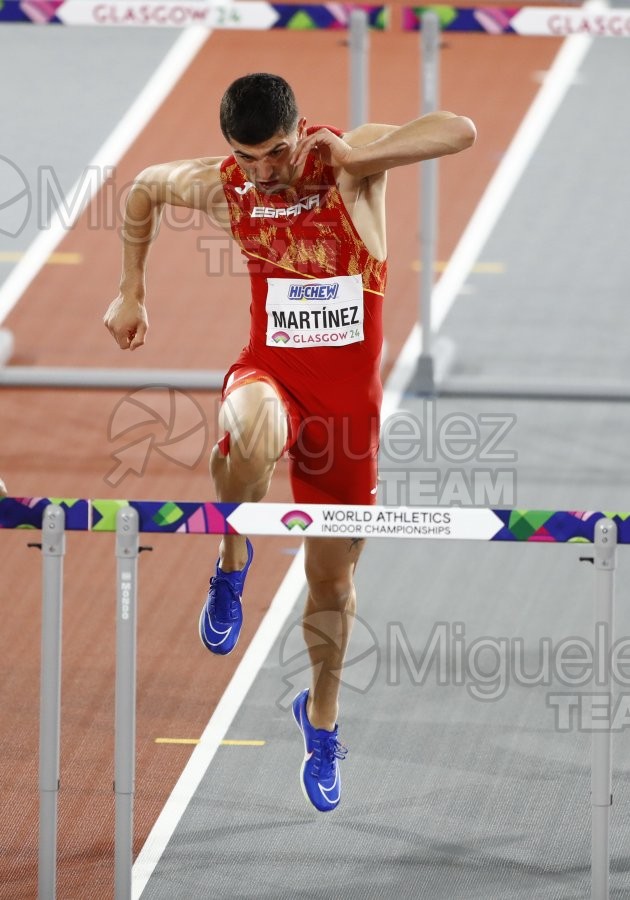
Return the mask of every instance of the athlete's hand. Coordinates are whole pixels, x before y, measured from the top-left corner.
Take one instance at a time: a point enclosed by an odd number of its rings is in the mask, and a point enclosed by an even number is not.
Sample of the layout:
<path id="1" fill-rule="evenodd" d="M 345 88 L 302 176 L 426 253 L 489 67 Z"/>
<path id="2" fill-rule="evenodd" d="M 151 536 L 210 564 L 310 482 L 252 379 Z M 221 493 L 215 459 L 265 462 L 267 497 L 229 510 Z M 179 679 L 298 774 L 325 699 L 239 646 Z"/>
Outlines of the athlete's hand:
<path id="1" fill-rule="evenodd" d="M 120 293 L 117 298 L 111 303 L 106 312 L 103 320 L 105 325 L 116 341 L 121 349 L 127 349 L 134 350 L 143 345 L 148 328 L 148 318 L 144 304 L 135 300 L 131 301 L 126 300 Z"/>
<path id="2" fill-rule="evenodd" d="M 318 153 L 323 162 L 328 165 L 344 167 L 350 160 L 353 148 L 341 138 L 326 128 L 322 128 L 299 141 L 294 152 L 291 162 L 296 168 L 301 166 L 305 161 L 308 153 L 312 150 Z"/>

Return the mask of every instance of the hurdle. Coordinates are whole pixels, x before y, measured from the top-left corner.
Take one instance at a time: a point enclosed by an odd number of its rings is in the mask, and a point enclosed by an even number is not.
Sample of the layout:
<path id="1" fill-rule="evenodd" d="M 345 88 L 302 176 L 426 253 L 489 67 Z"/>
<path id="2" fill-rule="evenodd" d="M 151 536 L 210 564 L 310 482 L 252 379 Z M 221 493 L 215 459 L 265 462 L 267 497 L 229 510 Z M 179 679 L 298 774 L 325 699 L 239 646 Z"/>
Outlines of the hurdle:
<path id="1" fill-rule="evenodd" d="M 486 380 L 447 376 L 457 352 L 452 343 L 433 334 L 432 317 L 438 212 L 438 159 L 421 162 L 420 220 L 421 224 L 421 263 L 419 279 L 419 309 L 420 339 L 415 368 L 408 389 L 417 396 L 429 396 L 561 401 L 630 402 L 630 384 L 623 382 L 601 383 L 560 383 L 552 385 L 536 380 L 526 382 Z M 440 44 L 443 33 L 465 32 L 495 36 L 568 38 L 574 36 L 630 38 L 630 10 L 612 9 L 588 2 L 582 7 L 515 4 L 507 8 L 499 4 L 492 7 L 465 7 L 437 6 L 405 7 L 402 12 L 404 31 L 421 32 L 423 114 L 439 109 Z M 461 239 L 455 254 L 466 255 L 465 235 Z M 472 235 L 478 224 L 472 219 L 465 234 Z M 474 261 L 472 257 L 466 260 L 470 268 Z M 448 280 L 446 271 L 442 281 Z"/>
<path id="2" fill-rule="evenodd" d="M 0 24 L 23 23 L 116 28 L 140 26 L 185 28 L 192 25 L 210 30 L 348 30 L 349 59 L 349 126 L 355 127 L 368 118 L 368 73 L 369 31 L 389 28 L 390 9 L 386 6 L 331 4 L 309 6 L 267 3 L 263 0 L 242 0 L 237 4 L 198 0 L 190 7 L 168 0 L 148 0 L 141 4 L 131 1 L 118 9 L 94 0 L 61 0 L 47 7 L 8 0 L 0 7 Z M 437 183 L 438 160 L 421 163 L 420 220 L 420 268 L 417 318 L 421 327 L 418 354 L 409 389 L 417 395 L 525 400 L 612 402 L 630 402 L 630 387 L 624 381 L 598 384 L 559 383 L 550 386 L 544 381 L 515 382 L 447 377 L 456 352 L 452 343 L 432 332 L 433 294 L 443 293 L 444 283 L 449 281 L 448 269 L 438 285 L 434 284 L 438 207 Z M 584 7 L 527 5 L 506 8 L 429 6 L 401 8 L 403 31 L 420 33 L 422 114 L 434 111 L 439 105 L 440 44 L 443 33 L 482 33 L 489 36 L 622 37 L 630 36 L 630 14 L 625 10 Z M 73 368 L 5 365 L 12 352 L 12 336 L 0 329 L 0 388 L 28 387 L 88 389 L 133 389 L 146 386 L 215 391 L 222 387 L 223 373 L 215 371 Z"/>
<path id="3" fill-rule="evenodd" d="M 339 4 L 305 5 L 274 4 L 261 0 L 241 0 L 236 4 L 197 0 L 190 8 L 170 0 L 147 0 L 141 4 L 131 0 L 118 10 L 96 0 L 58 0 L 48 7 L 7 0 L 0 6 L 0 24 L 24 23 L 71 26 L 120 27 L 204 27 L 210 30 L 349 30 L 349 121 L 353 128 L 368 118 L 368 88 L 369 30 L 387 30 L 391 11 L 385 6 Z M 432 332 L 432 315 L 438 209 L 437 182 L 438 160 L 421 163 L 420 220 L 421 224 L 418 317 L 420 325 L 420 345 L 409 389 L 416 395 L 524 400 L 630 402 L 630 387 L 624 382 L 598 384 L 561 383 L 550 387 L 545 381 L 515 382 L 445 378 L 455 356 L 455 347 Z M 421 53 L 422 114 L 438 108 L 441 33 L 467 32 L 499 36 L 545 36 L 559 38 L 580 35 L 617 38 L 630 36 L 630 14 L 627 10 L 526 4 L 507 8 L 431 6 L 402 8 L 402 30 L 420 33 Z M 220 391 L 224 373 L 213 371 L 75 368 L 2 365 L 12 353 L 12 336 L 0 328 L 0 388 L 35 387 L 43 388 L 104 389 L 154 387 Z"/>
<path id="4" fill-rule="evenodd" d="M 283 536 L 427 539 L 431 540 L 522 542 L 537 544 L 579 544 L 586 549 L 581 559 L 594 563 L 594 628 L 608 660 L 614 640 L 614 579 L 618 545 L 630 544 L 630 513 L 470 508 L 358 506 L 267 503 L 227 503 L 40 498 L 0 498 L 0 529 L 41 530 L 41 543 L 28 543 L 42 550 L 42 630 L 39 785 L 40 803 L 38 884 L 40 900 L 54 900 L 56 893 L 57 800 L 60 785 L 59 762 L 62 604 L 62 573 L 66 531 L 114 533 L 117 563 L 116 600 L 115 755 L 115 900 L 130 900 L 132 879 L 133 799 L 135 786 L 136 646 L 138 591 L 138 555 L 144 548 L 139 543 L 140 533 Z M 612 731 L 609 723 L 607 728 L 593 730 L 591 741 L 591 900 L 609 900 L 610 810 L 612 803 Z M 613 686 L 609 666 L 596 684 L 612 710 Z"/>
<path id="5" fill-rule="evenodd" d="M 191 4 L 182 4 L 169 0 L 146 0 L 139 4 L 133 0 L 118 12 L 116 6 L 90 0 L 65 0 L 50 5 L 24 4 L 16 0 L 6 0 L 0 6 L 0 25 L 25 24 L 60 26 L 85 26 L 110 28 L 135 26 L 183 28 L 194 27 L 212 31 L 231 30 L 249 30 L 330 31 L 348 34 L 348 102 L 350 127 L 354 128 L 367 121 L 369 105 L 368 77 L 369 55 L 369 34 L 371 30 L 384 31 L 389 27 L 389 8 L 381 5 L 337 3 L 314 5 L 269 3 L 264 0 L 241 0 L 236 4 L 196 0 Z M 221 391 L 225 373 L 215 370 L 107 368 L 87 367 L 7 366 L 13 351 L 13 335 L 5 329 L 0 329 L 0 388 L 97 389 L 176 388 L 182 390 Z M 28 286 L 20 283 L 17 288 L 20 294 Z M 11 291 L 11 274 L 7 281 Z"/>

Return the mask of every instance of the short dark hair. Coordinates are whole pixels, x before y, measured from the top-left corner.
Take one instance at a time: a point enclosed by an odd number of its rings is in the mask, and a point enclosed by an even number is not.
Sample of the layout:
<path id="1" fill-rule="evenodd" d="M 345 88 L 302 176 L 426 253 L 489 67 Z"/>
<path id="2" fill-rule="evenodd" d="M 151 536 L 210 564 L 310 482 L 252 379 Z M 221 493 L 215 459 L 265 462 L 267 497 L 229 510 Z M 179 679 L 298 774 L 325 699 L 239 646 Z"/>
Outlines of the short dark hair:
<path id="1" fill-rule="evenodd" d="M 226 90 L 221 101 L 220 110 L 220 124 L 222 132 L 227 141 L 234 140 L 242 144 L 252 146 L 265 142 L 278 132 L 288 134 L 296 127 L 298 119 L 298 109 L 292 88 L 282 77 L 266 73 L 255 73 L 238 78 Z"/>

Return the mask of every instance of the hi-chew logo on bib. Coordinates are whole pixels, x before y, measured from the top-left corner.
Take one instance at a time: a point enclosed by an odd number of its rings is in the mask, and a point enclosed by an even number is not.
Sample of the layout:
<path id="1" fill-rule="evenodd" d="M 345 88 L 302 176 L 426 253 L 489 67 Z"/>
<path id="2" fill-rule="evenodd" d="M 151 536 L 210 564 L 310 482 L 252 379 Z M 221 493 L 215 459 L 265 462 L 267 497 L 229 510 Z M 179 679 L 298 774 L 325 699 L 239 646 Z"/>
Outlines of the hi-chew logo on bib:
<path id="1" fill-rule="evenodd" d="M 288 298 L 300 300 L 305 299 L 317 299 L 332 300 L 336 299 L 339 288 L 339 282 L 328 283 L 314 282 L 316 283 L 298 284 L 291 284 L 288 291 Z"/>
<path id="2" fill-rule="evenodd" d="M 266 302 L 267 324 L 266 342 L 268 346 L 296 349 L 319 346 L 343 346 L 364 340 L 364 329 L 363 285 L 361 275 L 344 275 L 333 278 L 325 278 L 314 280 L 269 278 Z"/>

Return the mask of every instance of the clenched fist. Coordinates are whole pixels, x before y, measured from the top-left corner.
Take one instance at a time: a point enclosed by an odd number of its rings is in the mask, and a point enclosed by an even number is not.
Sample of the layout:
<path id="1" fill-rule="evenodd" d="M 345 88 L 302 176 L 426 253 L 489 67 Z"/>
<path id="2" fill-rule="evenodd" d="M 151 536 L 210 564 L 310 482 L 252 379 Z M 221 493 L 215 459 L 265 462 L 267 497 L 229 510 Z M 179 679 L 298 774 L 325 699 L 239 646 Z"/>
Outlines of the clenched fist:
<path id="1" fill-rule="evenodd" d="M 137 301 L 128 301 L 120 293 L 117 298 L 111 303 L 106 312 L 103 321 L 121 349 L 127 349 L 134 350 L 143 345 L 148 328 L 148 318 L 144 304 Z"/>

